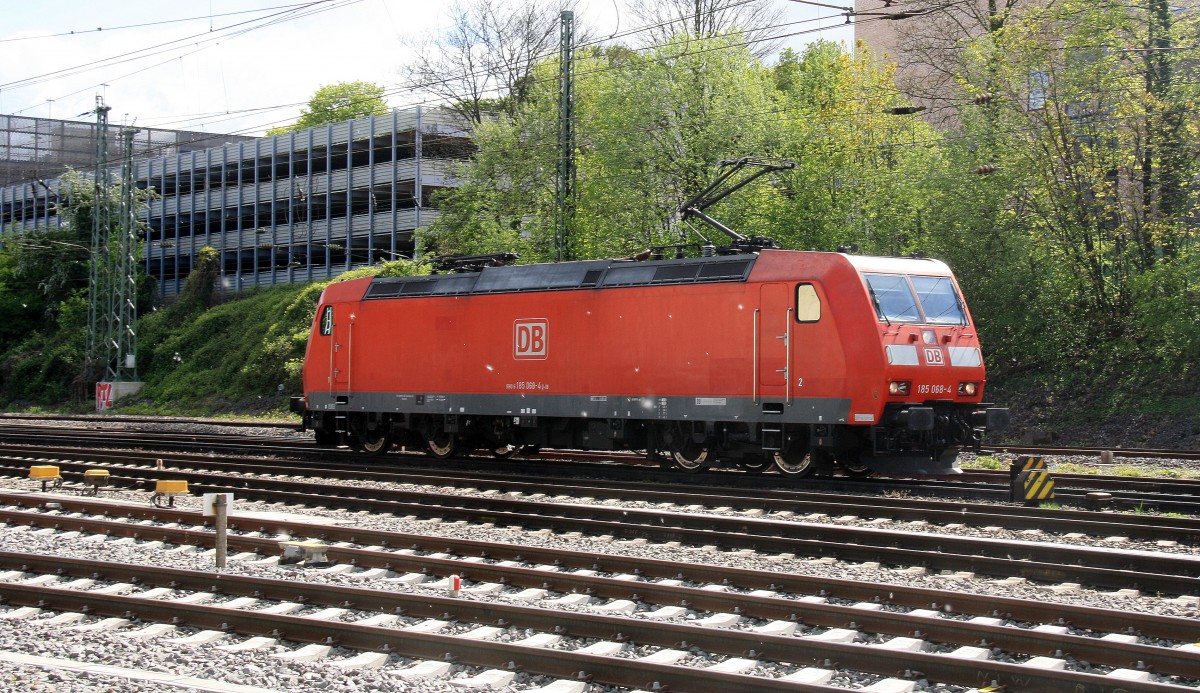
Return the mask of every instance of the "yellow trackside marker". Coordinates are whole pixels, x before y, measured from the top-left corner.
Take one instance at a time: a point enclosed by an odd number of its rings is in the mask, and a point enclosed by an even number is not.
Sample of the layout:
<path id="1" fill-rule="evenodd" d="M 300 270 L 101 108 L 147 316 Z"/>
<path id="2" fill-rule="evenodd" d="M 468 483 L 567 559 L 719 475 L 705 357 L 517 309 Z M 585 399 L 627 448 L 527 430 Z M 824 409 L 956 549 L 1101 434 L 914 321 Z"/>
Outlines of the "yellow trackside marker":
<path id="1" fill-rule="evenodd" d="M 1039 456 L 1020 456 L 1017 461 L 1020 471 L 1024 471 L 1047 470 L 1047 465 L 1043 457 Z"/>
<path id="2" fill-rule="evenodd" d="M 188 485 L 186 480 L 157 480 L 155 493 L 166 494 L 188 493 Z"/>
<path id="3" fill-rule="evenodd" d="M 1015 501 L 1019 500 L 1028 503 L 1046 500 L 1054 498 L 1054 482 L 1049 472 L 1044 458 L 1039 456 L 1022 456 L 1012 461 L 1010 469 L 1010 500 Z"/>
<path id="4" fill-rule="evenodd" d="M 85 485 L 81 493 L 84 495 L 98 495 L 98 492 L 101 487 L 107 487 L 109 483 L 109 471 L 101 469 L 89 469 L 84 472 L 83 479 Z"/>
<path id="5" fill-rule="evenodd" d="M 41 482 L 41 492 L 47 491 L 48 487 L 52 486 L 56 488 L 60 487 L 63 481 L 61 477 L 59 467 L 52 465 L 35 465 L 30 467 L 29 479 Z"/>
<path id="6" fill-rule="evenodd" d="M 1045 471 L 1033 471 L 1023 474 L 1023 496 L 1025 501 L 1039 501 L 1052 499 L 1055 497 L 1054 490 L 1054 481 L 1049 473 Z"/>
<path id="7" fill-rule="evenodd" d="M 151 503 L 157 507 L 174 507 L 174 501 L 177 494 L 188 494 L 188 485 L 186 480 L 157 480 L 154 494 L 151 497 Z"/>

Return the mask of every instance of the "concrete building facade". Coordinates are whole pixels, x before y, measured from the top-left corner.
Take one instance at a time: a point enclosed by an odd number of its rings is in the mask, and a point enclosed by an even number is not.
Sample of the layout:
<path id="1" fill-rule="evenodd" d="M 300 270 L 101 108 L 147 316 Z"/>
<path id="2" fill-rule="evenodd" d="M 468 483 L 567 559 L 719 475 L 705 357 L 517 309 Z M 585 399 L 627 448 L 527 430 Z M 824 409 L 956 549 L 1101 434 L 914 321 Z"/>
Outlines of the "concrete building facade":
<path id="1" fill-rule="evenodd" d="M 140 188 L 152 188 L 157 194 L 141 217 L 146 224 L 143 253 L 144 270 L 157 279 L 163 296 L 172 296 L 181 289 L 201 248 L 209 245 L 220 253 L 222 291 L 238 291 L 249 287 L 329 278 L 351 268 L 415 254 L 414 231 L 432 221 L 437 212 L 430 207 L 430 193 L 446 185 L 451 161 L 470 152 L 469 132 L 460 119 L 448 111 L 417 108 L 263 138 L 222 138 L 220 146 L 167 148 L 136 160 L 134 178 Z M 0 186 L 0 230 L 53 228 L 63 224 L 56 211 L 59 179 L 36 179 Z M 115 141 L 118 128 L 112 126 L 109 137 Z"/>

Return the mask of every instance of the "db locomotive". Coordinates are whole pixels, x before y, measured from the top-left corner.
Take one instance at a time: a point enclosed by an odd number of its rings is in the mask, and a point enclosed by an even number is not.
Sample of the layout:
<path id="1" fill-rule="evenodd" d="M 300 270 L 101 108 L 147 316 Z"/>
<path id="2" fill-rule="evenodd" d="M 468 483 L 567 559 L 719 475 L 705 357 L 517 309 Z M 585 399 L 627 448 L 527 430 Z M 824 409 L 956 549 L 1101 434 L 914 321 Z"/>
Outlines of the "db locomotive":
<path id="1" fill-rule="evenodd" d="M 299 409 L 321 445 L 349 444 L 379 454 L 397 445 L 419 446 L 438 459 L 478 449 L 501 458 L 540 448 L 637 451 L 681 470 L 696 471 L 717 465 L 798 477 L 836 472 L 857 476 L 873 473 L 941 474 L 954 472 L 959 451 L 980 446 L 985 431 L 1005 426 L 1009 410 L 984 404 L 986 375 L 977 332 L 952 272 L 939 260 L 767 249 L 697 258 L 586 261 L 512 266 L 478 266 L 465 271 L 414 277 L 364 278 L 330 284 L 320 298 L 307 347 Z"/>

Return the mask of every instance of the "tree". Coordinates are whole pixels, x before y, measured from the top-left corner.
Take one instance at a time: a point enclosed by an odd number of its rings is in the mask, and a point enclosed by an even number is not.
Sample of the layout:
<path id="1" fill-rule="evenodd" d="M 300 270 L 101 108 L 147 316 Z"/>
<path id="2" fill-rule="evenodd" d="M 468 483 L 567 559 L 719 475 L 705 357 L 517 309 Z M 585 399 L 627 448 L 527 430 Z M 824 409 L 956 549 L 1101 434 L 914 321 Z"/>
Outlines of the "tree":
<path id="1" fill-rule="evenodd" d="M 701 241 L 688 227 L 675 225 L 679 204 L 702 190 L 719 172 L 717 161 L 747 156 L 782 157 L 801 162 L 797 170 L 769 175 L 709 211 L 743 236 L 771 235 L 788 247 L 829 249 L 853 240 L 868 248 L 907 250 L 920 241 L 908 230 L 919 213 L 921 166 L 906 162 L 919 156 L 929 168 L 931 155 L 911 148 L 889 148 L 889 143 L 928 137 L 926 125 L 889 119 L 882 112 L 899 98 L 887 83 L 891 75 L 864 58 L 854 59 L 834 44 L 815 45 L 778 72 L 765 67 L 742 45 L 723 37 L 700 41 L 678 38 L 654 50 L 637 52 L 618 47 L 583 51 L 577 58 L 577 181 L 572 256 L 580 258 L 624 257 L 652 246 Z M 443 193 L 440 214 L 424 240 L 429 251 L 444 253 L 520 252 L 524 261 L 553 260 L 554 184 L 557 110 L 553 60 L 535 69 L 531 98 L 510 121 L 485 122 L 476 129 L 477 156 L 456 170 L 458 186 Z M 701 225 L 695 229 L 718 245 L 728 242 L 720 233 Z"/>
<path id="2" fill-rule="evenodd" d="M 643 46 L 663 45 L 673 38 L 706 39 L 724 36 L 731 41 L 748 47 L 755 56 L 764 57 L 775 52 L 781 41 L 775 38 L 783 13 L 779 4 L 768 0 L 751 0 L 747 2 L 732 2 L 728 0 L 651 0 L 628 2 L 626 6 L 631 15 L 646 28 L 638 34 Z"/>
<path id="3" fill-rule="evenodd" d="M 91 181 L 70 170 L 60 178 L 58 216 L 65 221 L 62 227 L 48 230 L 4 233 L 0 261 L 0 397 L 17 397 L 50 402 L 72 393 L 78 398 L 89 395 L 94 379 L 84 372 L 88 317 L 88 288 L 90 271 L 92 222 L 97 190 Z M 141 291 L 149 282 L 139 281 L 138 309 L 147 307 L 151 294 Z M 120 186 L 114 186 L 105 193 L 114 209 L 120 205 Z M 150 190 L 137 191 L 137 204 L 154 195 Z M 132 250 L 136 261 L 141 252 L 140 244 Z M 115 219 L 112 233 L 118 231 Z"/>
<path id="4" fill-rule="evenodd" d="M 903 12 L 914 16 L 896 20 L 881 16 L 858 18 L 860 23 L 885 21 L 897 32 L 894 53 L 887 57 L 898 64 L 897 86 L 904 94 L 929 108 L 925 118 L 948 127 L 954 127 L 957 107 L 974 94 L 992 92 L 991 84 L 1002 64 L 997 62 L 975 67 L 974 92 L 964 86 L 963 77 L 971 63 L 978 58 L 977 50 L 1003 33 L 1005 29 L 1029 11 L 1045 6 L 1041 0 L 988 0 L 984 2 L 948 3 L 943 0 L 913 0 L 904 3 L 902 9 L 882 10 L 881 13 Z M 999 54 L 992 54 L 992 60 L 1000 60 Z"/>
<path id="5" fill-rule="evenodd" d="M 534 88 L 531 77 L 536 65 L 557 54 L 560 31 L 560 10 L 572 10 L 576 0 L 561 3 L 539 0 L 523 3 L 510 3 L 499 0 L 460 0 L 450 6 L 450 27 L 440 36 L 423 39 L 414 46 L 416 59 L 401 69 L 407 88 L 428 93 L 444 101 L 471 123 L 480 123 L 489 111 L 513 116 L 519 106 L 527 101 Z M 586 32 L 576 30 L 576 44 L 586 41 Z"/>
<path id="6" fill-rule="evenodd" d="M 277 135 L 292 131 L 298 131 L 322 125 L 374 115 L 383 115 L 389 113 L 389 108 L 384 97 L 386 88 L 378 84 L 362 81 L 336 83 L 320 87 L 310 99 L 306 108 L 302 109 L 300 118 L 292 125 L 269 129 L 267 135 Z"/>
<path id="7" fill-rule="evenodd" d="M 985 281 L 985 275 L 1009 277 L 1009 282 L 992 282 L 979 307 L 1014 331 L 994 342 L 1011 351 L 1012 362 L 1066 374 L 1080 364 L 1107 364 L 1112 378 L 1150 352 L 1177 359 L 1200 348 L 1187 338 L 1170 343 L 1165 335 L 1198 335 L 1186 322 L 1196 313 L 1195 300 L 1174 301 L 1176 318 L 1163 323 L 1162 297 L 1181 286 L 1196 263 L 1194 211 L 1200 203 L 1197 162 L 1200 153 L 1200 118 L 1197 114 L 1195 29 L 1193 16 L 1172 17 L 1161 2 L 1138 5 L 1063 0 L 1016 11 L 1016 2 L 988 4 L 994 14 L 953 50 L 937 52 L 957 90 L 943 93 L 945 104 L 956 102 L 957 131 L 951 139 L 960 179 L 974 179 L 973 183 L 952 183 L 960 194 L 943 202 L 972 232 L 947 252 L 963 265 L 980 270 L 967 281 Z M 996 172 L 985 178 L 968 173 L 982 164 L 994 165 Z M 976 105 L 961 96 L 988 94 Z M 1026 307 L 1018 313 L 1003 310 L 1006 304 Z"/>

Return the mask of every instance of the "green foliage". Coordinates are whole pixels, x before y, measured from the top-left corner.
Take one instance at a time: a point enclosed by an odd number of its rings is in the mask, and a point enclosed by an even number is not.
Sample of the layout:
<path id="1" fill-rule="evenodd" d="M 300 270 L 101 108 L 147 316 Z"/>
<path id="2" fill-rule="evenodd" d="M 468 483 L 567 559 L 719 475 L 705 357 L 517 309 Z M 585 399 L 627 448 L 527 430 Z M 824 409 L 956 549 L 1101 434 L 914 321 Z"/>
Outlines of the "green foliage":
<path id="1" fill-rule="evenodd" d="M 306 108 L 302 109 L 300 118 L 292 126 L 284 126 L 268 130 L 268 136 L 281 134 L 373 115 L 383 115 L 390 112 L 385 99 L 385 88 L 379 84 L 363 81 L 341 82 L 320 87 L 310 99 Z"/>
<path id="2" fill-rule="evenodd" d="M 1123 465 L 1113 468 L 1112 473 L 1117 476 L 1128 477 L 1142 477 L 1176 479 L 1184 479 L 1197 478 L 1200 474 L 1197 470 L 1186 469 L 1151 467 L 1132 465 Z"/>
<path id="3" fill-rule="evenodd" d="M 330 281 L 257 289 L 206 310 L 194 301 L 187 308 L 182 301 L 145 317 L 141 323 L 141 375 L 146 384 L 138 399 L 161 403 L 270 401 L 281 393 L 289 395 L 300 391 L 300 370 L 318 298 Z M 406 276 L 428 272 L 426 266 L 403 260 L 346 272 L 333 282 L 369 276 Z M 199 266 L 192 273 L 203 272 Z"/>
<path id="4" fill-rule="evenodd" d="M 801 57 L 789 52 L 779 67 L 767 68 L 734 40 L 679 40 L 645 53 L 618 48 L 588 50 L 577 57 L 576 193 L 569 254 L 575 258 L 624 257 L 654 245 L 701 241 L 689 227 L 672 224 L 680 204 L 703 189 L 721 171 L 715 163 L 745 156 L 780 157 L 799 161 L 796 171 L 776 173 L 714 207 L 710 213 L 743 235 L 771 235 L 786 247 L 830 249 L 855 240 L 867 251 L 899 252 L 918 242 L 908 228 L 924 208 L 913 173 L 940 166 L 936 153 L 901 146 L 914 138 L 933 139 L 932 130 L 913 119 L 888 119 L 882 112 L 898 99 L 888 72 L 865 58 L 855 59 L 830 42 L 812 45 Z M 557 167 L 557 95 L 552 62 L 539 66 L 527 100 L 513 118 L 484 122 L 475 132 L 478 156 L 455 169 L 458 187 L 444 192 L 438 200 L 442 214 L 422 237 L 423 248 L 436 254 L 517 251 L 527 263 L 554 258 L 555 174 Z M 702 225 L 697 230 L 720 245 L 729 241 L 720 232 Z"/>
<path id="5" fill-rule="evenodd" d="M 994 470 L 1000 470 L 1007 469 L 1009 465 L 1003 461 L 993 456 L 976 456 L 973 462 L 963 465 L 964 468 Z"/>
<path id="6" fill-rule="evenodd" d="M 1194 28 L 1148 9 L 1079 0 L 1066 0 L 1033 12 L 1010 14 L 1000 29 L 978 37 L 966 47 L 960 79 L 966 92 L 997 95 L 989 105 L 962 109 L 963 171 L 986 162 L 999 165 L 998 173 L 978 183 L 989 195 L 969 198 L 984 215 L 958 216 L 976 231 L 959 250 L 955 268 L 968 285 L 982 333 L 1001 356 L 1000 371 L 1031 368 L 1070 376 L 1083 366 L 1095 381 L 1119 382 L 1131 367 L 1166 371 L 1193 362 L 1200 345 L 1195 327 L 1196 301 L 1188 290 L 1197 269 L 1191 257 L 1197 229 L 1187 221 L 1200 200 L 1197 172 L 1200 124 L 1196 108 Z M 1106 46 L 1142 46 L 1151 42 L 1164 51 L 1104 50 Z M 984 261 L 993 271 L 965 272 Z"/>
<path id="7" fill-rule="evenodd" d="M 1097 468 L 1079 463 L 1057 463 L 1050 465 L 1050 471 L 1066 474 L 1089 475 L 1097 475 L 1101 472 Z"/>
<path id="8" fill-rule="evenodd" d="M 17 400 L 44 403 L 91 398 L 89 377 L 84 371 L 88 323 L 88 295 L 95 186 L 72 170 L 60 177 L 61 199 L 58 211 L 63 227 L 29 232 L 13 230 L 4 234 L 0 255 L 0 402 Z M 140 310 L 149 306 L 151 285 L 144 274 L 139 273 L 137 302 Z M 108 203 L 115 209 L 120 207 L 119 185 L 107 190 Z M 153 196 L 153 191 L 137 191 L 137 202 L 143 202 Z M 134 249 L 134 257 L 140 257 L 140 246 Z"/>
<path id="9" fill-rule="evenodd" d="M 171 307 L 171 311 L 184 316 L 212 307 L 216 302 L 220 268 L 220 253 L 216 249 L 206 246 L 197 251 L 194 260 L 193 268 L 188 276 L 177 300 Z"/>

